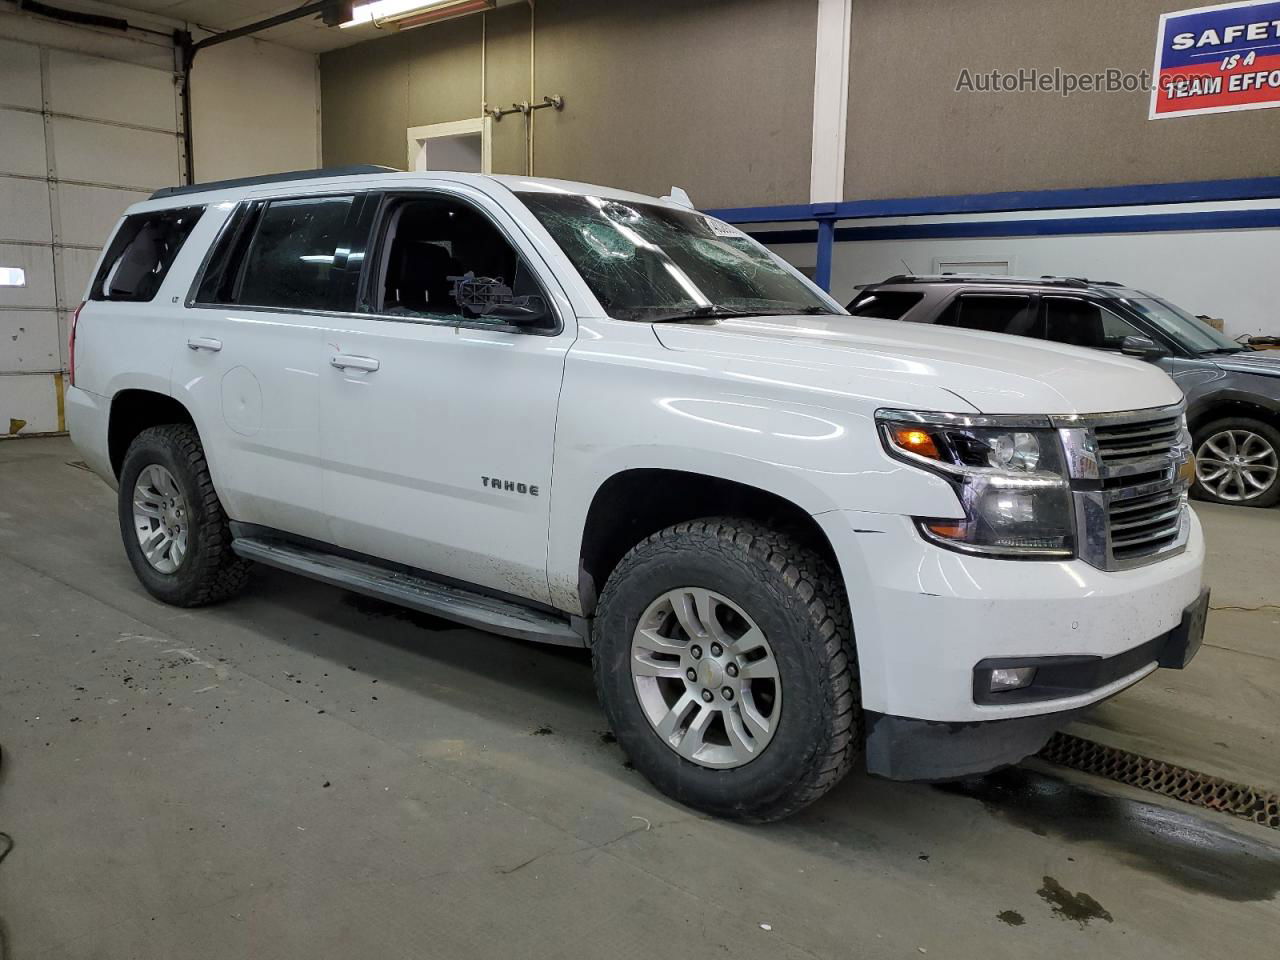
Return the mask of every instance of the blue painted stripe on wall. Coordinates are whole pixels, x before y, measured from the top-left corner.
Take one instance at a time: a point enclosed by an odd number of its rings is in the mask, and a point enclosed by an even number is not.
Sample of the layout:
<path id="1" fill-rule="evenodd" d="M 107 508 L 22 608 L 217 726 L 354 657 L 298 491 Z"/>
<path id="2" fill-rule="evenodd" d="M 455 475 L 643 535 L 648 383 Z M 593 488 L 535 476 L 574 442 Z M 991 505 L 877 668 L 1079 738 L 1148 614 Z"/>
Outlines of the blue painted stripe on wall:
<path id="1" fill-rule="evenodd" d="M 1280 209 L 1174 214 L 1135 215 L 1011 221 L 991 221 L 894 225 L 890 226 L 838 228 L 835 232 L 836 242 L 883 240 L 1087 235 L 1091 234 L 1256 229 L 1280 227 Z M 816 229 L 752 231 L 750 235 L 762 242 L 771 244 L 815 243 L 819 234 Z"/>
<path id="2" fill-rule="evenodd" d="M 1044 210 L 1280 198 L 1280 177 L 1259 178 L 1071 189 L 1062 189 L 854 201 L 837 203 L 725 208 L 705 212 L 734 223 L 759 223 L 783 221 L 804 221 L 830 217 L 845 219 Z"/>

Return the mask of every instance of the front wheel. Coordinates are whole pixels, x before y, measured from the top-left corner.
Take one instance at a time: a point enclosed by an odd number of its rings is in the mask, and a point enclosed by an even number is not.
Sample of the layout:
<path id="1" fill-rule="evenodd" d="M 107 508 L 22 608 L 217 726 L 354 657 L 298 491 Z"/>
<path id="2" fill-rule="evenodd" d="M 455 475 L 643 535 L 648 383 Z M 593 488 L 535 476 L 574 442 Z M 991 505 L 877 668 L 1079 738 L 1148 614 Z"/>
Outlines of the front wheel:
<path id="1" fill-rule="evenodd" d="M 656 533 L 631 550 L 611 574 L 601 595 L 593 630 L 593 663 L 598 692 L 617 739 L 637 769 L 666 794 L 690 806 L 723 817 L 759 821 L 784 818 L 819 798 L 848 772 L 862 749 L 861 716 L 849 614 L 839 576 L 820 555 L 788 536 L 747 520 L 711 519 L 679 524 Z"/>
<path id="2" fill-rule="evenodd" d="M 1267 423 L 1249 418 L 1232 418 L 1212 422 L 1197 431 L 1195 442 L 1197 480 L 1193 492 L 1202 499 L 1227 504 L 1269 507 L 1280 501 L 1280 431 Z"/>

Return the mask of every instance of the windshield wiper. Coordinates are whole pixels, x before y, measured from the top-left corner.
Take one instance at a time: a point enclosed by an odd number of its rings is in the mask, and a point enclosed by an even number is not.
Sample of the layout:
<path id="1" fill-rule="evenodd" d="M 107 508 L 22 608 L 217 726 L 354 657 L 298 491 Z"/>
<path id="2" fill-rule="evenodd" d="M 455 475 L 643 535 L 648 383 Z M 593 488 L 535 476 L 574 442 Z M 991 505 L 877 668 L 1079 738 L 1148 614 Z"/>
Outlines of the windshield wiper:
<path id="1" fill-rule="evenodd" d="M 705 319 L 740 318 L 762 315 L 760 311 L 752 311 L 734 310 L 710 304 L 693 307 L 687 310 L 644 318 L 644 322 L 656 323 L 677 322 Z"/>
<path id="2" fill-rule="evenodd" d="M 684 311 L 644 318 L 644 321 L 653 323 L 680 322 L 704 319 L 719 319 L 818 314 L 831 314 L 830 309 L 820 306 L 813 306 L 787 310 L 767 309 L 737 309 L 711 304 L 694 307 Z"/>

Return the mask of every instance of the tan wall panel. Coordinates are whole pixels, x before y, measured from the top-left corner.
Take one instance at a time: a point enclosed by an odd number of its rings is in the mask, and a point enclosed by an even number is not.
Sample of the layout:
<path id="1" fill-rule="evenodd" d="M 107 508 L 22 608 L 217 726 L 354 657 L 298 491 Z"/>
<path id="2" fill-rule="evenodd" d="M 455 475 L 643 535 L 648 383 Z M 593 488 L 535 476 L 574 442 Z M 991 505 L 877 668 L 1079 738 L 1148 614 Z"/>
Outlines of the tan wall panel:
<path id="1" fill-rule="evenodd" d="M 532 99 L 555 93 L 567 97 L 564 112 L 539 111 L 535 119 L 535 173 L 662 193 L 675 184 L 684 186 L 701 206 L 808 201 L 816 0 L 658 0 L 597 3 L 592 0 L 540 0 L 536 8 L 537 76 Z M 375 162 L 406 166 L 405 130 L 412 126 L 479 115 L 479 17 L 472 17 L 413 30 L 321 56 L 324 163 Z M 484 96 L 493 106 L 529 99 L 527 8 L 511 7 L 488 14 Z M 494 126 L 493 159 L 497 172 L 524 173 L 524 117 L 512 114 Z"/>
<path id="2" fill-rule="evenodd" d="M 405 36 L 414 40 L 414 45 L 406 50 L 407 77 L 406 120 L 404 127 L 424 125 L 479 117 L 481 113 L 481 17 L 471 16 L 420 29 Z M 402 128 L 402 146 L 399 167 L 407 164 L 407 149 Z"/>
<path id="3" fill-rule="evenodd" d="M 0 373 L 0 437 L 9 432 L 11 423 L 21 428 L 18 432 L 26 434 L 51 433 L 64 428 L 59 418 L 58 389 L 62 382 L 62 377 L 49 374 L 12 374 Z"/>
<path id="4" fill-rule="evenodd" d="M 375 40 L 323 54 L 321 58 L 321 111 L 323 164 L 329 166 L 353 163 L 378 163 L 405 169 L 407 157 L 406 134 L 407 129 L 408 69 L 405 53 L 406 43 L 413 41 L 413 31 L 400 36 Z"/>
<path id="5" fill-rule="evenodd" d="M 486 30 L 487 43 L 485 97 L 491 107 L 508 108 L 529 98 L 529 9 L 524 6 L 513 6 L 500 9 L 487 17 Z M 526 124 L 523 116 L 512 114 L 493 124 L 491 152 L 494 173 L 527 174 Z"/>
<path id="6" fill-rule="evenodd" d="M 42 104 L 40 73 L 39 48 L 33 45 L 0 39 L 0 104 L 40 109 Z M 6 22 L 0 18 L 0 29 Z"/>
<path id="7" fill-rule="evenodd" d="M 192 81 L 192 101 L 195 180 L 225 179 L 316 167 L 320 161 L 316 56 L 251 38 L 242 38 L 201 51 L 194 62 Z"/>
<path id="8" fill-rule="evenodd" d="M 677 0 L 600 4 L 586 0 L 556 0 L 537 4 L 537 96 L 563 93 L 568 103 L 563 113 L 541 112 L 535 120 L 535 174 L 591 181 L 653 193 L 664 193 L 674 184 L 685 187 L 699 206 L 741 205 L 808 201 L 817 3 L 792 0 L 719 0 L 692 4 Z"/>
<path id="9" fill-rule="evenodd" d="M 1274 175 L 1280 147 L 1280 111 L 1261 111 L 1148 121 L 1149 93 L 1078 94 L 1068 99 L 1049 93 L 956 93 L 960 70 L 1016 72 L 1019 67 L 1094 73 L 1112 67 L 1134 72 L 1152 69 L 1159 13 L 1194 6 L 1183 0 L 1049 0 L 1014 4 L 1004 0 L 940 3 L 934 0 L 853 0 L 846 192 L 850 199 L 1112 185 Z"/>
<path id="10" fill-rule="evenodd" d="M 42 243 L 49 243 L 52 239 L 52 224 L 49 201 L 48 181 L 13 177 L 0 177 L 0 241 L 9 240 Z"/>
<path id="11" fill-rule="evenodd" d="M 6 311 L 0 311 L 0 369 L 9 372 L 45 371 L 61 369 L 60 328 L 57 314 L 53 311 Z M 0 428 L 0 433 L 7 432 L 7 420 Z"/>
<path id="12" fill-rule="evenodd" d="M 178 183 L 180 175 L 177 141 L 175 135 L 55 117 L 51 122 L 54 161 L 59 179 L 153 189 Z"/>
<path id="13" fill-rule="evenodd" d="M 59 185 L 59 208 L 62 227 L 59 239 L 61 243 L 89 245 L 97 249 L 105 245 L 112 230 L 128 206 L 148 198 L 149 194 L 118 189 L 82 186 L 68 183 Z"/>
<path id="14" fill-rule="evenodd" d="M 58 306 L 61 310 L 68 311 L 74 310 L 81 302 L 88 288 L 91 277 L 101 251 L 78 248 L 58 248 L 55 253 L 55 265 L 58 287 Z"/>
<path id="15" fill-rule="evenodd" d="M 44 122 L 42 114 L 0 108 L 0 173 L 10 173 L 44 178 L 48 173 L 44 135 Z"/>
<path id="16" fill-rule="evenodd" d="M 150 68 L 61 50 L 51 50 L 48 55 L 49 103 L 51 111 L 78 116 L 176 131 L 178 106 L 172 75 Z"/>

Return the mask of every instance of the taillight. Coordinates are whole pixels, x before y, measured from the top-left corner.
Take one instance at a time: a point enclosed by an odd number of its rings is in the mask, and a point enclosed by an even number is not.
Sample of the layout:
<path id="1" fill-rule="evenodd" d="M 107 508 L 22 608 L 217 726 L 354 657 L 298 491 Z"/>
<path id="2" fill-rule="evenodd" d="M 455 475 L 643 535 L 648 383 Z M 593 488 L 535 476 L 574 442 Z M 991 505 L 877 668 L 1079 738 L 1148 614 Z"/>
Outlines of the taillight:
<path id="1" fill-rule="evenodd" d="M 71 386 L 76 386 L 76 329 L 79 316 L 85 304 L 82 302 L 73 313 L 69 327 L 68 362 L 68 379 Z"/>

